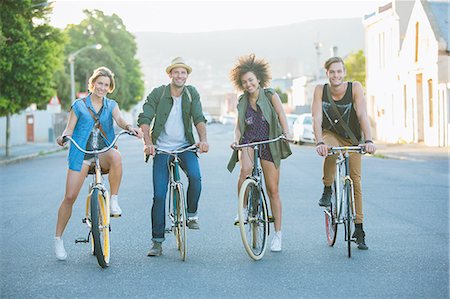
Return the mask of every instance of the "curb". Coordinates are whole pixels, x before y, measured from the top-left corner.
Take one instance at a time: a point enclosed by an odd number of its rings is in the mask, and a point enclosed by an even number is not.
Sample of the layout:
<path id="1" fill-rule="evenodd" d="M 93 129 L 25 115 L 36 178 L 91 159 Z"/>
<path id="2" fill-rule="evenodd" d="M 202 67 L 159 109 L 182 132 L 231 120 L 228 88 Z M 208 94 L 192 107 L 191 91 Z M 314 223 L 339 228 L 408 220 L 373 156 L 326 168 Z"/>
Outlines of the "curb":
<path id="1" fill-rule="evenodd" d="M 60 148 L 62 149 L 54 149 L 39 151 L 41 152 L 31 154 L 13 157 L 4 160 L 0 160 L 0 166 L 8 165 L 18 163 L 24 161 L 33 159 L 41 156 L 45 156 L 51 154 L 66 150 L 65 148 Z"/>

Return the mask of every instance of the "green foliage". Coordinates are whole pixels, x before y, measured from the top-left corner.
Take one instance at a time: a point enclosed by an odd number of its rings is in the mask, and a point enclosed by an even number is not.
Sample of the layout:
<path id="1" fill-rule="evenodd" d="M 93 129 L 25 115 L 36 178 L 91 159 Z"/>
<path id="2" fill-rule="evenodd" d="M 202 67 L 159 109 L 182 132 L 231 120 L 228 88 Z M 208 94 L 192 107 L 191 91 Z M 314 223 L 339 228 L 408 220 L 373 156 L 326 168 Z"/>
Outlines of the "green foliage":
<path id="1" fill-rule="evenodd" d="M 357 52 L 356 53 L 352 53 L 345 58 L 344 61 L 346 69 L 346 76 L 347 80 L 352 81 L 359 81 L 363 86 L 365 89 L 366 78 L 365 61 L 365 57 L 362 49 Z"/>
<path id="2" fill-rule="evenodd" d="M 282 103 L 288 103 L 288 97 L 287 93 L 282 92 L 281 88 L 277 87 L 276 86 L 275 91 L 279 96 L 281 100 Z"/>
<path id="3" fill-rule="evenodd" d="M 98 50 L 92 48 L 83 50 L 77 55 L 74 63 L 76 87 L 76 92 L 88 90 L 88 80 L 94 69 L 101 66 L 105 66 L 112 70 L 115 74 L 116 88 L 114 92 L 107 97 L 115 98 L 122 110 L 128 110 L 142 99 L 144 91 L 144 84 L 140 68 L 139 61 L 135 58 L 137 50 L 137 46 L 133 35 L 127 31 L 120 17 L 115 14 L 111 16 L 105 15 L 102 11 L 96 10 L 90 11 L 85 9 L 86 18 L 78 25 L 70 25 L 64 30 L 70 40 L 65 49 L 67 57 L 81 48 L 97 44 L 101 44 L 102 48 Z M 70 96 L 70 78 L 61 73 L 62 76 L 58 78 L 58 93 L 65 109 L 71 104 Z M 69 65 L 67 62 L 67 69 L 65 73 L 69 75 Z"/>
<path id="4" fill-rule="evenodd" d="M 0 44 L 0 116 L 16 113 L 26 108 L 33 103 L 40 105 L 46 104 L 55 93 L 55 83 L 53 79 L 54 72 L 60 65 L 64 43 L 63 37 L 60 31 L 48 25 L 48 16 L 51 11 L 51 7 L 45 0 L 2 0 L 0 12 L 1 27 Z"/>

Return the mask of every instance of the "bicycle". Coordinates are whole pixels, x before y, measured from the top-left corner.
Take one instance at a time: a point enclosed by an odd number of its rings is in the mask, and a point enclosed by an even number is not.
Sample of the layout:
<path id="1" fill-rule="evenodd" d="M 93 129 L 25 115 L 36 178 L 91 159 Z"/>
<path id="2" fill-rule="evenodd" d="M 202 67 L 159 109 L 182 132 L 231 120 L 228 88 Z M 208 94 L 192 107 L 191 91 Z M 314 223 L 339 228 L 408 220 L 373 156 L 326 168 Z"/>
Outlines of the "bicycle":
<path id="1" fill-rule="evenodd" d="M 177 249 L 180 251 L 180 256 L 182 261 L 186 261 L 187 255 L 187 236 L 186 229 L 188 217 L 187 216 L 187 204 L 183 187 L 180 177 L 180 161 L 178 155 L 184 152 L 189 151 L 196 152 L 197 148 L 195 144 L 188 147 L 181 148 L 171 151 L 158 148 L 155 149 L 157 154 L 165 154 L 170 156 L 174 159 L 168 159 L 168 166 L 170 178 L 169 179 L 169 202 L 168 217 L 171 222 L 171 227 L 165 230 L 166 234 L 173 231 L 175 237 Z M 149 156 L 146 156 L 146 162 L 148 162 Z"/>
<path id="2" fill-rule="evenodd" d="M 88 175 L 92 175 L 93 180 L 89 185 L 89 191 L 86 200 L 86 211 L 85 218 L 82 219 L 82 222 L 87 224 L 89 231 L 87 238 L 77 238 L 74 243 L 89 243 L 92 236 L 91 253 L 96 256 L 99 265 L 104 268 L 109 266 L 110 258 L 110 241 L 109 234 L 111 230 L 110 221 L 110 217 L 109 194 L 103 182 L 103 175 L 108 173 L 101 170 L 98 154 L 106 152 L 113 148 L 119 137 L 124 134 L 135 135 L 131 132 L 124 130 L 117 134 L 115 138 L 109 146 L 99 150 L 95 149 L 94 145 L 98 144 L 95 138 L 100 138 L 95 133 L 92 141 L 94 149 L 90 151 L 84 149 L 74 140 L 69 136 L 63 136 L 63 142 L 70 141 L 77 149 L 86 154 L 92 154 L 94 160 L 89 170 Z"/>
<path id="3" fill-rule="evenodd" d="M 274 221 L 269 214 L 268 206 L 264 189 L 262 185 L 262 170 L 260 160 L 260 145 L 267 144 L 281 140 L 290 141 L 282 135 L 273 139 L 245 144 L 237 145 L 232 146 L 235 149 L 240 149 L 246 147 L 253 147 L 254 153 L 252 174 L 245 179 L 240 188 L 238 204 L 238 215 L 241 237 L 245 250 L 252 259 L 259 260 L 263 257 L 266 249 L 269 233 L 269 223 Z"/>
<path id="4" fill-rule="evenodd" d="M 354 221 L 355 216 L 354 195 L 353 182 L 350 176 L 349 163 L 349 153 L 352 152 L 364 154 L 364 146 L 344 146 L 340 147 L 331 147 L 330 146 L 328 156 L 338 155 L 336 159 L 336 171 L 332 189 L 331 206 L 324 208 L 325 218 L 325 224 L 328 246 L 335 246 L 338 224 L 344 224 L 344 239 L 347 243 L 348 257 L 351 258 L 351 242 L 354 241 L 351 236 L 351 225 Z"/>

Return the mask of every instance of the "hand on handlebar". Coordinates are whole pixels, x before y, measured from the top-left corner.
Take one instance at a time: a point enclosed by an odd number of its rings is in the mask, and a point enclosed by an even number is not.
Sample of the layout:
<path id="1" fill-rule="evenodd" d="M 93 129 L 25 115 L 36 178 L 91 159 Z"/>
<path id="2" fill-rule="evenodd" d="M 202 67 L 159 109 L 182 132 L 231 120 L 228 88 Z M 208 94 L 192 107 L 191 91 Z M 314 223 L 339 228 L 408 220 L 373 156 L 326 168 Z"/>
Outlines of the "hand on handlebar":
<path id="1" fill-rule="evenodd" d="M 143 134 L 141 130 L 138 128 L 130 127 L 130 129 L 128 131 L 133 135 L 140 139 L 143 138 Z"/>
<path id="2" fill-rule="evenodd" d="M 156 150 L 154 145 L 152 144 L 146 144 L 148 145 L 144 145 L 144 150 L 145 158 L 146 156 L 145 162 L 148 162 L 149 157 L 151 156 L 155 156 Z"/>
<path id="3" fill-rule="evenodd" d="M 366 142 L 366 143 L 359 145 L 364 147 L 364 151 L 369 154 L 374 154 L 376 150 L 376 147 L 374 143 L 370 142 Z"/>
<path id="4" fill-rule="evenodd" d="M 316 151 L 320 156 L 325 157 L 328 155 L 328 147 L 327 145 L 323 143 L 318 143 L 320 144 L 316 145 Z"/>
<path id="5" fill-rule="evenodd" d="M 198 142 L 196 145 L 199 151 L 199 153 L 207 153 L 209 150 L 209 144 L 207 142 L 201 141 L 202 142 Z"/>
<path id="6" fill-rule="evenodd" d="M 65 137 L 67 136 L 59 136 L 58 138 L 57 136 L 56 142 L 58 145 L 63 146 L 66 144 L 67 140 Z"/>
<path id="7" fill-rule="evenodd" d="M 230 143 L 230 148 L 234 150 L 236 149 L 235 146 L 238 145 L 238 142 L 234 141 L 231 145 Z"/>

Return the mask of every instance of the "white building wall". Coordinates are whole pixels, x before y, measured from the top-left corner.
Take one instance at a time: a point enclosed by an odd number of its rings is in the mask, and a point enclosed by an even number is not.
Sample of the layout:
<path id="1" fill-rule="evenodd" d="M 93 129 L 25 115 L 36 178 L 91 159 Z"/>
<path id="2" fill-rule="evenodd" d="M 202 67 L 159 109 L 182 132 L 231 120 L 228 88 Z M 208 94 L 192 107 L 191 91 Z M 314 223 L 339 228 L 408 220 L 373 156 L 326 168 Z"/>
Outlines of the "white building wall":
<path id="1" fill-rule="evenodd" d="M 366 49 L 365 47 L 366 59 L 366 90 L 367 108 L 374 135 L 377 140 L 388 142 L 398 142 L 404 133 L 404 127 L 398 119 L 398 104 L 399 98 L 398 73 L 399 33 L 399 18 L 392 8 L 371 17 L 364 22 L 365 28 Z"/>
<path id="2" fill-rule="evenodd" d="M 401 52 L 400 53 L 400 81 L 407 86 L 408 102 L 409 107 L 407 108 L 408 118 L 408 126 L 412 131 L 410 135 L 411 141 L 416 142 L 423 142 L 428 145 L 435 146 L 439 146 L 438 121 L 438 107 L 439 103 L 438 98 L 438 43 L 435 36 L 427 16 L 420 1 L 416 1 L 415 5 L 412 11 Z M 416 60 L 416 34 L 418 38 L 417 62 Z M 428 80 L 432 81 L 431 90 L 431 95 Z M 416 28 L 418 28 L 418 36 L 416 33 Z M 429 119 L 432 115 L 433 120 Z M 432 102 L 429 101 L 431 96 Z"/>
<path id="3" fill-rule="evenodd" d="M 25 112 L 20 114 L 15 114 L 10 117 L 10 142 L 11 146 L 25 144 L 26 142 L 26 116 Z M 6 117 L 0 117 L 0 147 L 6 147 Z"/>
<path id="4" fill-rule="evenodd" d="M 32 113 L 34 116 L 34 142 L 38 143 L 43 142 L 49 142 L 53 141 L 53 138 L 49 138 L 49 130 L 52 130 L 53 126 L 53 122 L 52 117 L 53 113 L 49 112 L 45 110 L 37 110 Z"/>

